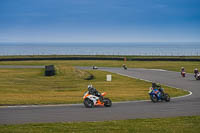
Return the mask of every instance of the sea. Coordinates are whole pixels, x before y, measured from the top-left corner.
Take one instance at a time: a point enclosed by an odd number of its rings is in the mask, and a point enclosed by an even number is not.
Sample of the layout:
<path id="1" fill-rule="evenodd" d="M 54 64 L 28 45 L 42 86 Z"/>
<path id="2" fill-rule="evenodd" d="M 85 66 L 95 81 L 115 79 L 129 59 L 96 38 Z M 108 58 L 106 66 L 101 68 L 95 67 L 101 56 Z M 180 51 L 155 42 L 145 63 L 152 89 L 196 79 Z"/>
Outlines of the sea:
<path id="1" fill-rule="evenodd" d="M 36 43 L 14 42 L 0 42 L 0 56 L 17 55 L 128 55 L 149 56 L 200 56 L 200 42 L 149 42 L 119 43 L 51 43 Z"/>

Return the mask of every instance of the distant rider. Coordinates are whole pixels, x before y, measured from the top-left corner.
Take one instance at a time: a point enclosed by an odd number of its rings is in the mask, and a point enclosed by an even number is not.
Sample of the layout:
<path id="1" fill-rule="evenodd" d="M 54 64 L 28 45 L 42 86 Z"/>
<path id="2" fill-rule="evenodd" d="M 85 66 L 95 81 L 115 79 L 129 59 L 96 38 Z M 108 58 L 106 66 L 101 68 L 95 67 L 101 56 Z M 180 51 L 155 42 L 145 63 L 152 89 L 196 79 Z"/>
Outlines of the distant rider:
<path id="1" fill-rule="evenodd" d="M 124 63 L 122 66 L 126 71 L 127 67 Z"/>
<path id="2" fill-rule="evenodd" d="M 185 71 L 184 67 L 181 67 L 181 73 L 184 72 L 185 72 Z"/>
<path id="3" fill-rule="evenodd" d="M 92 85 L 88 85 L 88 90 L 89 94 L 99 97 L 99 100 L 102 101 L 103 99 L 103 95 L 102 97 L 101 93 L 99 93 L 96 89 L 95 87 L 94 89 Z"/>
<path id="4" fill-rule="evenodd" d="M 181 73 L 182 77 L 185 77 L 185 73 L 186 75 L 184 67 L 181 67 Z"/>
<path id="5" fill-rule="evenodd" d="M 195 78 L 196 76 L 199 72 L 197 68 L 196 69 L 195 67 L 194 72 Z"/>
<path id="6" fill-rule="evenodd" d="M 93 66 L 92 68 L 94 69 L 98 69 L 97 66 Z"/>

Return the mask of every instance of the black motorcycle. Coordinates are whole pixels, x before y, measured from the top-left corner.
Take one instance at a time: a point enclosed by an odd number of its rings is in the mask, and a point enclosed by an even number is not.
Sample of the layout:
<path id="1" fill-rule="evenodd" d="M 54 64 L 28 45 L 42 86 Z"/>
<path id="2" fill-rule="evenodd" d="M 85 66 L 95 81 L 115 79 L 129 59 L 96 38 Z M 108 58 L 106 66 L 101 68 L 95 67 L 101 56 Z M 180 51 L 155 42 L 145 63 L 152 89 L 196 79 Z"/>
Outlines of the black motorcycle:
<path id="1" fill-rule="evenodd" d="M 127 70 L 127 67 L 128 66 L 124 65 L 122 66 L 124 70 Z"/>
<path id="2" fill-rule="evenodd" d="M 198 73 L 193 76 L 197 79 L 195 80 L 200 80 L 200 73 Z"/>

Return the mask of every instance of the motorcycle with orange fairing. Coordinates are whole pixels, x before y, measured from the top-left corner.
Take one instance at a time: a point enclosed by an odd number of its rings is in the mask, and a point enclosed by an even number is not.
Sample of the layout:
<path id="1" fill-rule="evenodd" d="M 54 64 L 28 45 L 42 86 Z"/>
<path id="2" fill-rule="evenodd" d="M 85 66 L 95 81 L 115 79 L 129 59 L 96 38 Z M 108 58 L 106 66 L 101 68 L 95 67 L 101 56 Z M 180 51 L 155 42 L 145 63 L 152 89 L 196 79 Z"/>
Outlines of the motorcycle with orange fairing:
<path id="1" fill-rule="evenodd" d="M 88 90 L 87 92 L 84 93 L 83 100 L 84 106 L 87 108 L 92 108 L 96 106 L 100 106 L 111 107 L 112 105 L 112 101 L 108 98 L 103 97 L 107 94 L 105 93 L 107 92 L 101 93 L 101 97 L 100 97 L 93 95 L 90 94 Z"/>

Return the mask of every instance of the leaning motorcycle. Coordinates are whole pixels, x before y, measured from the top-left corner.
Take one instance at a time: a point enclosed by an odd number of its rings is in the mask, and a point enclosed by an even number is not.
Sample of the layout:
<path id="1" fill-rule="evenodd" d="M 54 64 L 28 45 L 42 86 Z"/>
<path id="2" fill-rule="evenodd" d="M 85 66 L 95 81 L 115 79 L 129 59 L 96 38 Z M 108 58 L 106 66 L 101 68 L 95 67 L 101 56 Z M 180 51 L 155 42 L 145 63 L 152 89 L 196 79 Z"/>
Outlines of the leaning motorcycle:
<path id="1" fill-rule="evenodd" d="M 101 100 L 100 97 L 98 97 L 94 95 L 89 94 L 89 91 L 88 91 L 86 92 L 85 93 L 83 97 L 84 102 L 83 100 L 83 102 L 85 107 L 88 108 L 92 108 L 96 106 L 100 106 L 111 107 L 112 105 L 112 101 L 108 98 L 103 97 L 107 94 L 104 92 L 105 93 L 101 93 Z"/>
<path id="2" fill-rule="evenodd" d="M 195 80 L 200 80 L 200 73 L 198 73 L 193 76 L 197 79 Z"/>
<path id="3" fill-rule="evenodd" d="M 162 92 L 162 93 L 157 89 L 150 89 L 149 93 L 151 101 L 155 103 L 156 102 L 166 100 L 164 101 L 169 102 L 170 101 L 170 97 L 169 94 Z"/>
<path id="4" fill-rule="evenodd" d="M 181 76 L 184 77 L 186 76 L 186 72 L 182 71 L 184 72 L 181 72 Z"/>
<path id="5" fill-rule="evenodd" d="M 127 70 L 127 67 L 128 66 L 124 65 L 122 66 L 124 70 Z"/>

